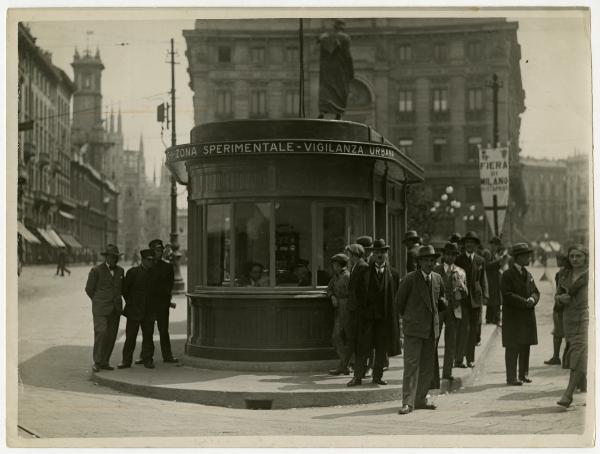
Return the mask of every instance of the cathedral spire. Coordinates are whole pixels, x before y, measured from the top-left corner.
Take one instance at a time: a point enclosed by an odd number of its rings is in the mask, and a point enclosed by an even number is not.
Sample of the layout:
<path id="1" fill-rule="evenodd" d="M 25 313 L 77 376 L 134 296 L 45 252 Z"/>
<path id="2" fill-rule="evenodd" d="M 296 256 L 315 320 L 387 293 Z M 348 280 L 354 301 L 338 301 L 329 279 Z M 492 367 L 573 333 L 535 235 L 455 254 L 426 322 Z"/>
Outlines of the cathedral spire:
<path id="1" fill-rule="evenodd" d="M 144 152 L 143 135 L 143 133 L 140 133 L 139 150 L 139 151 L 142 155 Z"/>
<path id="2" fill-rule="evenodd" d="M 110 114 L 109 129 L 110 133 L 113 134 L 114 132 L 114 111 L 112 107 L 111 108 Z"/>
<path id="3" fill-rule="evenodd" d="M 117 121 L 117 132 L 118 134 L 122 134 L 122 120 L 121 111 L 121 107 L 119 106 Z"/>

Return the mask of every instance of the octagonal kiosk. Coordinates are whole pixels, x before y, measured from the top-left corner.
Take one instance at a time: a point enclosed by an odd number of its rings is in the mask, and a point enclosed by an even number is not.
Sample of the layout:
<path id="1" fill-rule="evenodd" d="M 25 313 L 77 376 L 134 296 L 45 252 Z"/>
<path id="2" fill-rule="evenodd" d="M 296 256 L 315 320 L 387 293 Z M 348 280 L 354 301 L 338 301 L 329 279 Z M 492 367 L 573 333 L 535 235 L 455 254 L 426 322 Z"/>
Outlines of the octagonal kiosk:
<path id="1" fill-rule="evenodd" d="M 405 198 L 407 184 L 423 180 L 423 169 L 368 126 L 347 121 L 289 119 L 285 120 L 234 120 L 199 125 L 191 130 L 191 143 L 167 149 L 167 165 L 180 183 L 188 186 L 188 322 L 186 354 L 205 367 L 242 368 L 253 365 L 293 365 L 306 368 L 337 358 L 332 343 L 333 309 L 326 292 L 331 273 L 330 258 L 363 234 L 386 238 L 391 245 L 390 258 L 392 265 L 402 270 L 404 254 L 401 243 L 406 221 Z"/>

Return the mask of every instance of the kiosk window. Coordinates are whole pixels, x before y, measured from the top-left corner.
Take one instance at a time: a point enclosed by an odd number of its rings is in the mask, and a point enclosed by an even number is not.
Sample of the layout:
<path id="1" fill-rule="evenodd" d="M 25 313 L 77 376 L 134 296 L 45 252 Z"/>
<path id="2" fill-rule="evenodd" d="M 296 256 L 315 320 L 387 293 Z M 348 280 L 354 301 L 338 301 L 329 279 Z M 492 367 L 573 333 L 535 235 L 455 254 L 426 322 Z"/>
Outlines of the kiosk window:
<path id="1" fill-rule="evenodd" d="M 312 286 L 311 264 L 310 260 L 312 256 L 312 239 L 311 234 L 312 228 L 311 205 L 310 201 L 283 201 L 275 203 L 275 221 L 276 227 L 275 238 L 276 286 Z"/>
<path id="2" fill-rule="evenodd" d="M 266 287 L 270 286 L 269 279 L 270 235 L 271 203 L 240 203 L 235 205 L 235 252 L 235 264 L 236 286 L 249 287 Z"/>
<path id="3" fill-rule="evenodd" d="M 207 285 L 212 286 L 231 286 L 230 271 L 231 243 L 231 205 L 227 204 L 219 205 L 208 205 L 207 210 L 207 241 L 206 245 L 207 253 L 207 267 L 206 271 L 207 279 Z"/>

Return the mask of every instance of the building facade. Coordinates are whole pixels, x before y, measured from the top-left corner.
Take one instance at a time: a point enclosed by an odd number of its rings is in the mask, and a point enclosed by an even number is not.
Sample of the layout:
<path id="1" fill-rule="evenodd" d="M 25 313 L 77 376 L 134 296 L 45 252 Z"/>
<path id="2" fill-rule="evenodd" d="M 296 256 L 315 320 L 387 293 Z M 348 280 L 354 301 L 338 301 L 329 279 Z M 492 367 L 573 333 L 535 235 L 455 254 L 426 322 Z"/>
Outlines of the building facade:
<path id="1" fill-rule="evenodd" d="M 569 243 L 582 243 L 587 245 L 589 240 L 589 224 L 590 220 L 589 213 L 589 192 L 590 194 L 589 182 L 590 160 L 588 154 L 576 154 L 566 159 L 566 196 L 567 200 L 566 205 L 566 232 Z"/>
<path id="2" fill-rule="evenodd" d="M 527 212 L 523 218 L 522 233 L 524 241 L 537 242 L 547 239 L 563 244 L 568 238 L 565 228 L 565 215 L 567 208 L 567 163 L 563 160 L 536 159 L 525 157 L 520 159 L 527 203 Z"/>
<path id="3" fill-rule="evenodd" d="M 345 31 L 350 35 L 355 74 L 351 86 L 347 109 L 342 119 L 365 123 L 373 127 L 426 169 L 425 184 L 428 197 L 434 201 L 450 183 L 454 188 L 454 198 L 463 205 L 444 224 L 444 231 L 428 232 L 439 241 L 453 231 L 477 230 L 483 237 L 488 232 L 483 222 L 470 220 L 468 215 L 475 213 L 475 220 L 483 213 L 479 186 L 478 147 L 492 142 L 493 128 L 492 92 L 488 84 L 496 72 L 502 84 L 498 96 L 498 127 L 500 143 L 511 143 L 511 205 L 506 226 L 518 223 L 518 213 L 525 209 L 519 164 L 519 144 L 520 115 L 525 109 L 519 62 L 521 57 L 517 34 L 518 24 L 500 19 L 383 19 L 347 19 Z M 300 99 L 298 93 L 299 67 L 298 19 L 247 20 L 197 20 L 193 30 L 185 30 L 190 85 L 194 93 L 194 124 L 234 118 L 277 118 L 298 116 Z M 332 27 L 329 19 L 305 19 L 304 24 L 305 106 L 308 118 L 318 116 L 319 58 L 318 36 Z M 512 227 L 506 227 L 504 237 L 511 241 Z M 464 211 L 475 204 L 475 212 Z"/>

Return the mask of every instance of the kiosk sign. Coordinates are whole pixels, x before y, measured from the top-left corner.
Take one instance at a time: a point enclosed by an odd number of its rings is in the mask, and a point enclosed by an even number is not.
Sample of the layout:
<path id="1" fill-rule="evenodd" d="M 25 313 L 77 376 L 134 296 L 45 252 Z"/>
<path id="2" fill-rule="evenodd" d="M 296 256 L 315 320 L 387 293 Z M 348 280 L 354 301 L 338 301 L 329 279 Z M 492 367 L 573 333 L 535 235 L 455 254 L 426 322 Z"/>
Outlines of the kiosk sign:
<path id="1" fill-rule="evenodd" d="M 487 218 L 491 228 L 496 236 L 501 235 L 508 205 L 509 191 L 509 152 L 508 147 L 479 149 L 479 162 L 482 200 Z"/>

